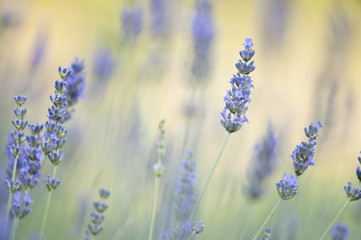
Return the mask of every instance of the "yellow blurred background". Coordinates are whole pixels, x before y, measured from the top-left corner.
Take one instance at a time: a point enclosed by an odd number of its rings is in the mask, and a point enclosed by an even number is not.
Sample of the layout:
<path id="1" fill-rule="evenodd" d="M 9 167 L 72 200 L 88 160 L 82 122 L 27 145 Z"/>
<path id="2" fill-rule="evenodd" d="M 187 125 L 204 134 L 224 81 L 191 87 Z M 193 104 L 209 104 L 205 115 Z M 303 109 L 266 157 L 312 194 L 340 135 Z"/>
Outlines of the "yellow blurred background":
<path id="1" fill-rule="evenodd" d="M 58 67 L 67 66 L 76 56 L 85 61 L 87 76 L 84 96 L 75 107 L 73 118 L 67 123 L 68 133 L 65 149 L 66 158 L 57 170 L 62 183 L 54 194 L 46 231 L 47 239 L 83 239 L 91 208 L 91 202 L 97 198 L 97 188 L 104 187 L 111 191 L 110 206 L 103 224 L 106 230 L 99 237 L 111 240 L 120 230 L 120 239 L 145 239 L 148 234 L 154 182 L 152 167 L 156 160 L 155 146 L 158 135 L 157 128 L 159 119 L 165 118 L 167 153 L 164 163 L 165 173 L 161 180 L 161 196 L 158 204 L 155 232 L 158 240 L 166 228 L 172 206 L 171 202 L 179 162 L 185 155 L 184 141 L 188 126 L 190 143 L 185 148 L 193 149 L 197 167 L 197 190 L 202 187 L 226 135 L 220 123 L 220 113 L 224 106 L 223 98 L 229 88 L 229 80 L 236 71 L 235 65 L 245 38 L 251 37 L 254 43 L 256 70 L 252 73 L 253 87 L 247 116 L 249 120 L 238 133 L 233 134 L 201 204 L 197 218 L 205 220 L 205 231 L 196 239 L 238 239 L 242 231 L 242 240 L 251 238 L 278 197 L 275 186 L 285 172 L 293 172 L 291 154 L 297 144 L 305 140 L 303 128 L 318 120 L 323 123 L 316 151 L 315 163 L 299 181 L 300 187 L 297 197 L 285 203 L 271 221 L 274 239 L 288 239 L 290 224 L 296 228 L 294 239 L 318 239 L 346 199 L 343 188 L 348 181 L 356 183 L 355 172 L 358 155 L 361 149 L 360 135 L 361 99 L 359 95 L 361 87 L 359 65 L 361 61 L 361 2 L 356 0 L 342 1 L 294 1 L 290 0 L 212 1 L 212 13 L 215 33 L 211 49 L 212 74 L 201 86 L 194 90 L 190 70 L 193 56 L 192 23 L 195 1 L 166 0 L 170 33 L 167 39 L 153 39 L 150 30 L 150 1 L 78 0 L 49 1 L 1 0 L 0 15 L 9 14 L 12 23 L 0 28 L 0 137 L 0 146 L 5 146 L 13 117 L 13 95 L 27 95 L 28 122 L 45 122 Z M 247 180 L 245 176 L 255 142 L 266 132 L 268 122 L 272 122 L 281 143 L 276 170 L 268 182 L 269 189 L 263 198 L 256 203 L 251 202 L 243 195 L 242 187 Z M 121 46 L 121 13 L 124 8 L 143 8 L 143 29 L 136 43 L 129 47 Z M 31 195 L 35 203 L 30 214 L 19 225 L 18 239 L 27 239 L 37 233 L 45 201 L 45 189 L 41 182 Z M 113 70 L 109 80 L 99 79 L 94 72 L 96 51 L 103 46 L 113 52 Z M 361 202 L 354 202 L 339 220 L 347 223 L 350 229 L 350 239 L 361 239 Z M 148 54 L 161 47 L 164 60 L 161 74 L 152 64 Z M 33 69 L 31 61 L 38 41 L 45 48 L 40 64 Z M 186 109 L 193 95 L 196 113 L 189 122 L 187 118 Z M 52 171 L 47 162 L 41 172 L 45 176 Z M 0 166 L 7 167 L 7 158 L 2 156 Z"/>

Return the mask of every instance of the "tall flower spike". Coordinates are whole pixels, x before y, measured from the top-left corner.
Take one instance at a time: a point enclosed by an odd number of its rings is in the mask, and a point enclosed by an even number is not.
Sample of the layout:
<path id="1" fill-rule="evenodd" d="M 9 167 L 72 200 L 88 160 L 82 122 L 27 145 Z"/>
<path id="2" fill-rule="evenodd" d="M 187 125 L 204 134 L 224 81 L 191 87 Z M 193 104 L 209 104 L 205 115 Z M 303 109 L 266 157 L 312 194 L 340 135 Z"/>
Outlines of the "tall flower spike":
<path id="1" fill-rule="evenodd" d="M 253 88 L 252 80 L 250 74 L 255 68 L 253 65 L 254 61 L 249 62 L 255 53 L 252 49 L 253 45 L 251 38 L 247 38 L 244 44 L 245 50 L 241 51 L 240 55 L 242 59 L 235 65 L 238 70 L 238 74 L 234 75 L 230 82 L 231 86 L 231 90 L 228 90 L 226 95 L 224 98 L 225 103 L 225 107 L 221 114 L 222 117 L 221 122 L 222 126 L 226 129 L 227 132 L 232 133 L 238 131 L 242 126 L 244 122 L 249 121 L 246 117 L 246 112 L 248 108 L 246 104 L 252 100 L 249 97 L 251 92 L 251 88 Z"/>
<path id="2" fill-rule="evenodd" d="M 297 182 L 297 177 L 293 176 L 294 175 L 284 173 L 283 179 L 276 183 L 276 187 L 281 199 L 283 200 L 287 200 L 293 198 L 297 193 L 297 189 L 299 186 Z"/>
<path id="3" fill-rule="evenodd" d="M 310 139 L 306 142 L 301 142 L 301 144 L 297 145 L 291 156 L 293 160 L 294 170 L 297 176 L 298 176 L 302 175 L 307 169 L 309 165 L 313 166 L 314 164 L 313 159 L 315 154 L 315 150 L 314 147 L 317 143 L 316 144 L 316 140 L 320 128 L 323 127 L 319 120 L 316 126 L 315 127 L 313 123 L 310 124 L 308 130 L 306 127 L 305 130 L 305 135 Z"/>
<path id="4" fill-rule="evenodd" d="M 272 173 L 276 163 L 277 157 L 277 149 L 278 141 L 275 136 L 274 132 L 270 123 L 268 127 L 267 133 L 262 140 L 255 145 L 252 158 L 249 164 L 249 170 L 247 173 L 247 180 L 246 191 L 249 196 L 254 199 L 257 199 L 261 197 L 265 191 L 265 182 L 269 177 Z"/>
<path id="5" fill-rule="evenodd" d="M 338 224 L 340 223 L 336 224 L 335 225 L 331 230 L 332 240 L 346 240 L 349 230 L 346 224 Z"/>
<path id="6" fill-rule="evenodd" d="M 24 119 L 27 111 L 23 107 L 27 99 L 25 96 L 15 96 L 14 99 L 19 108 L 14 109 L 15 120 L 12 120 L 12 124 L 15 128 L 15 131 L 10 132 L 10 136 L 8 146 L 8 152 L 9 160 L 8 164 L 9 168 L 8 175 L 8 179 L 5 179 L 5 184 L 8 190 L 9 194 L 5 218 L 7 222 L 9 214 L 13 204 L 15 197 L 22 193 L 18 192 L 22 185 L 20 181 L 16 179 L 17 174 L 21 168 L 25 165 L 27 160 L 24 154 L 25 150 L 25 146 L 24 143 L 26 139 L 25 133 L 23 131 L 29 122 Z M 12 198 L 14 194 L 14 199 Z"/>

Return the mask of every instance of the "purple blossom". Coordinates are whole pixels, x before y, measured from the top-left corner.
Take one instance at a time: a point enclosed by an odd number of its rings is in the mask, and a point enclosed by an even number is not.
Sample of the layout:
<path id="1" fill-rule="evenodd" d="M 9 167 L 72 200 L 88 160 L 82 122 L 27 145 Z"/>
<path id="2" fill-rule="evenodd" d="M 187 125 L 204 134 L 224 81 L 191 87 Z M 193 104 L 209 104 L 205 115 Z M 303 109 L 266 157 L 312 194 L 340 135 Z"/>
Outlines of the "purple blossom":
<path id="1" fill-rule="evenodd" d="M 297 189 L 299 186 L 297 182 L 297 177 L 290 174 L 288 174 L 284 173 L 283 179 L 276 183 L 276 187 L 281 199 L 286 200 L 293 198 L 297 193 Z"/>

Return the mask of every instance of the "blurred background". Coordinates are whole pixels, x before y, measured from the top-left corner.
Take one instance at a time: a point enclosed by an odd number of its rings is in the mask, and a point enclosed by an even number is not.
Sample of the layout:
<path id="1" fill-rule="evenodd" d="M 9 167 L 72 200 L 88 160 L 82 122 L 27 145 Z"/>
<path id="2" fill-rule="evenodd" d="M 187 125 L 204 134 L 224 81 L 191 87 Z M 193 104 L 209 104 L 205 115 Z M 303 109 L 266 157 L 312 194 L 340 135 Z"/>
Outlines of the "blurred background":
<path id="1" fill-rule="evenodd" d="M 109 208 L 105 215 L 101 239 L 144 239 L 148 236 L 154 185 L 153 165 L 156 161 L 156 145 L 159 134 L 157 129 L 159 120 L 165 118 L 167 152 L 163 162 L 165 169 L 161 182 L 155 225 L 154 239 L 161 239 L 162 234 L 175 225 L 175 191 L 180 172 L 179 166 L 189 150 L 193 152 L 192 159 L 196 162 L 195 189 L 196 195 L 204 184 L 227 133 L 219 123 L 224 105 L 223 98 L 230 87 L 229 80 L 238 71 L 235 67 L 245 38 L 253 38 L 256 70 L 251 74 L 254 86 L 247 114 L 249 124 L 245 123 L 240 131 L 232 135 L 194 220 L 204 220 L 205 231 L 193 239 L 251 239 L 279 197 L 274 184 L 281 179 L 284 172 L 293 174 L 292 153 L 297 144 L 307 140 L 303 130 L 312 122 L 321 121 L 324 127 L 320 130 L 314 165 L 300 178 L 298 195 L 293 199 L 282 203 L 269 223 L 273 239 L 318 239 L 346 200 L 343 186 L 350 181 L 356 184 L 355 170 L 361 146 L 360 137 L 361 77 L 359 65 L 361 61 L 361 2 L 356 0 L 342 1 L 315 1 L 267 0 L 245 1 L 147 0 L 119 1 L 109 0 L 47 1 L 1 0 L 0 5 L 0 145 L 5 150 L 15 105 L 13 99 L 14 95 L 27 95 L 27 120 L 31 123 L 46 121 L 47 110 L 51 105 L 49 97 L 53 92 L 59 66 L 66 67 L 77 57 L 84 60 L 86 75 L 86 87 L 71 120 L 67 122 L 68 135 L 64 150 L 66 157 L 56 173 L 62 182 L 59 188 L 54 192 L 45 233 L 48 239 L 83 239 L 93 202 L 98 199 L 97 190 L 102 187 L 110 190 Z M 252 197 L 247 190 L 251 166 L 256 163 L 254 146 L 267 132 L 270 126 L 277 141 L 276 162 L 268 178 L 263 181 L 262 196 Z M 41 182 L 32 192 L 32 212 L 19 223 L 17 239 L 29 239 L 37 234 L 43 212 L 47 192 Z M 339 221 L 349 226 L 349 239 L 361 239 L 361 202 L 352 202 Z M 48 159 L 41 171 L 44 177 L 51 173 L 52 167 Z M 1 156 L 2 182 L 8 160 L 5 154 Z M 6 204 L 8 194 L 1 183 L 1 206 Z"/>

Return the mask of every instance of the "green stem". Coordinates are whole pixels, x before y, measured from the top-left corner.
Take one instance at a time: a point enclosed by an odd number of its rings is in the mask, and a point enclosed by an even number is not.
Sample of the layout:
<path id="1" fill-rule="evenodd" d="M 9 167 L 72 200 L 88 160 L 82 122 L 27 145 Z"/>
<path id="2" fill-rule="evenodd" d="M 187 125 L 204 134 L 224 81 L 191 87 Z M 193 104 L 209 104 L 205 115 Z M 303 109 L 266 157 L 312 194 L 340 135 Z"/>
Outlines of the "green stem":
<path id="1" fill-rule="evenodd" d="M 9 215 L 11 203 L 13 195 L 10 188 L 8 202 L 6 212 L 5 222 L 7 225 L 8 221 Z M 16 158 L 15 156 L 14 162 L 12 176 L 12 182 L 14 182 L 16 174 L 16 172 L 18 156 Z"/>
<path id="2" fill-rule="evenodd" d="M 157 198 L 159 186 L 159 177 L 156 177 L 155 182 L 154 194 L 153 199 L 153 205 L 152 210 L 151 223 L 149 235 L 149 240 L 152 240 L 153 235 L 154 223 L 155 221 L 156 207 Z"/>
<path id="3" fill-rule="evenodd" d="M 280 203 L 282 199 L 280 198 L 271 211 L 258 231 L 253 239 L 254 240 L 256 240 L 266 225 L 269 220 L 272 216 L 274 212 Z"/>
<path id="4" fill-rule="evenodd" d="M 189 240 L 190 240 L 195 234 L 194 230 L 191 235 L 186 239 Z"/>
<path id="5" fill-rule="evenodd" d="M 351 201 L 351 197 L 349 197 L 345 203 L 336 216 L 326 230 L 320 239 L 321 240 L 325 239 L 326 236 L 331 229 L 334 225 L 337 220 L 342 214 Z M 358 187 L 360 186 L 361 182 L 359 182 Z"/>
<path id="6" fill-rule="evenodd" d="M 40 238 L 43 239 L 43 236 L 47 219 L 47 217 L 49 209 L 52 196 L 52 194 L 54 190 L 51 190 L 48 194 L 47 202 L 46 205 L 42 220 L 42 223 L 40 231 Z M 56 174 L 57 166 L 54 166 L 53 171 L 52 179 L 54 179 Z"/>
<path id="7" fill-rule="evenodd" d="M 13 223 L 11 234 L 11 240 L 15 240 L 16 230 L 18 226 L 19 221 L 16 217 Z"/>
<path id="8" fill-rule="evenodd" d="M 198 207 L 203 196 L 207 188 L 211 178 L 220 159 L 227 143 L 229 139 L 230 135 L 230 133 L 227 133 L 227 135 L 223 144 L 219 152 L 215 162 L 214 163 L 210 173 L 207 179 L 206 183 L 203 188 L 201 192 L 195 205 L 194 206 L 192 213 L 190 217 L 191 220 L 193 216 L 195 212 L 195 211 Z"/>

